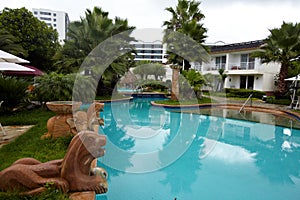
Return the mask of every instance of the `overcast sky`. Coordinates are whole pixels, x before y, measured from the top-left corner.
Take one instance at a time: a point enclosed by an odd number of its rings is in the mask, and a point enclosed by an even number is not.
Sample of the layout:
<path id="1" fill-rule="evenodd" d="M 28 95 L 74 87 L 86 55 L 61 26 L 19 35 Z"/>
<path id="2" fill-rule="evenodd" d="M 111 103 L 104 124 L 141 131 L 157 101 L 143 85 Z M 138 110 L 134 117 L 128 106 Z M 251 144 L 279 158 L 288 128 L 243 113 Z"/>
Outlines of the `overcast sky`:
<path id="1" fill-rule="evenodd" d="M 204 25 L 208 30 L 207 34 L 208 36 L 206 43 L 213 43 L 221 40 L 226 43 L 244 42 L 253 40 L 264 39 L 269 35 L 269 29 L 280 27 L 283 21 L 290 22 L 300 22 L 300 0 L 201 0 L 200 9 L 205 16 L 203 21 Z M 71 21 L 78 20 L 83 16 L 86 9 L 91 9 L 95 6 L 102 7 L 103 10 L 109 12 L 109 16 L 112 18 L 115 16 L 128 19 L 130 25 L 139 29 L 152 28 L 162 28 L 163 21 L 170 19 L 171 15 L 164 9 L 167 7 L 175 7 L 177 0 L 0 0 L 0 7 L 1 11 L 4 7 L 15 8 L 25 7 L 30 11 L 34 8 L 45 8 L 67 12 Z"/>

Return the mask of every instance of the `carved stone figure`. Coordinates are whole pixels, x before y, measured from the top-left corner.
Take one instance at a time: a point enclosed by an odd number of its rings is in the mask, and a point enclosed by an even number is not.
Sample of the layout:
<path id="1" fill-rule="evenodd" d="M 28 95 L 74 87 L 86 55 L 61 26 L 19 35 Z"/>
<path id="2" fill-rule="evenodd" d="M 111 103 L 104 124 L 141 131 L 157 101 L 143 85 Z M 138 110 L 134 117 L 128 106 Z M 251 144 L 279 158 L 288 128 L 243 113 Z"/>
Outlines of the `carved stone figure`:
<path id="1" fill-rule="evenodd" d="M 104 105 L 103 103 L 93 102 L 95 103 L 91 104 L 87 111 L 77 111 L 73 116 L 66 120 L 72 133 L 75 134 L 78 132 L 85 130 L 89 130 L 93 131 L 98 132 L 98 129 L 99 125 L 103 125 L 104 123 L 103 119 L 99 118 L 100 112 Z"/>
<path id="2" fill-rule="evenodd" d="M 78 111 L 81 105 L 81 102 L 62 102 L 56 101 L 54 102 L 48 102 L 47 107 L 51 110 L 57 113 L 57 115 L 52 117 L 48 120 L 47 125 L 48 132 L 42 136 L 42 138 L 57 137 L 66 136 L 72 134 L 74 135 L 81 131 L 85 130 L 89 130 L 93 131 L 98 132 L 98 126 L 104 124 L 103 119 L 99 119 L 100 111 L 104 106 L 104 103 L 95 102 L 90 105 L 87 111 Z M 73 115 L 71 111 L 76 111 Z M 74 108 L 72 110 L 72 105 Z"/>
<path id="3" fill-rule="evenodd" d="M 97 193 L 105 193 L 108 187 L 106 179 L 108 173 L 103 169 L 96 168 L 91 170 L 91 163 L 96 158 L 104 155 L 104 148 L 100 148 L 106 144 L 106 137 L 91 131 L 83 131 L 75 135 L 70 144 L 64 159 L 51 161 L 43 163 L 33 158 L 27 158 L 19 159 L 9 167 L 0 172 L 0 191 L 7 191 L 16 190 L 16 189 L 25 194 L 34 194 L 42 192 L 46 190 L 46 185 L 53 185 L 64 192 L 94 191 Z"/>
<path id="4" fill-rule="evenodd" d="M 47 125 L 48 132 L 42 136 L 42 138 L 46 138 L 53 137 L 53 138 L 70 135 L 70 128 L 67 122 L 68 119 L 73 117 L 72 112 L 79 109 L 82 103 L 81 102 L 63 101 L 52 101 L 46 103 L 47 107 L 52 111 L 56 113 L 56 115 L 52 117 L 48 120 Z"/>

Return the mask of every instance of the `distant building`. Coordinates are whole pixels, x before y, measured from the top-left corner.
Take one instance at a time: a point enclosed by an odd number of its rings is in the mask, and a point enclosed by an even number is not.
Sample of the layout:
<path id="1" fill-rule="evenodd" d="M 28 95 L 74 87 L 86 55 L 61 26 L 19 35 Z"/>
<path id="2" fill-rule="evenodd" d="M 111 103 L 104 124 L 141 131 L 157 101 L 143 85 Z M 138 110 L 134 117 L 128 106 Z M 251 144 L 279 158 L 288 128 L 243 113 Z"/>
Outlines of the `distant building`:
<path id="1" fill-rule="evenodd" d="M 33 15 L 40 20 L 46 23 L 49 27 L 51 26 L 56 30 L 57 30 L 59 36 L 58 38 L 60 43 L 63 43 L 64 40 L 67 39 L 67 30 L 70 22 L 67 12 L 48 10 L 50 9 L 39 9 L 33 8 Z"/>
<path id="2" fill-rule="evenodd" d="M 209 73 L 213 75 L 218 76 L 219 74 L 218 69 L 224 69 L 224 73 L 228 75 L 225 81 L 224 88 L 250 89 L 272 93 L 275 89 L 275 76 L 279 73 L 280 69 L 280 64 L 275 62 L 267 63 L 269 64 L 262 63 L 260 59 L 251 57 L 251 53 L 259 50 L 260 46 L 264 44 L 262 40 L 256 40 L 247 42 L 237 43 L 221 45 L 211 45 L 209 46 L 211 50 L 210 53 L 211 59 L 209 63 L 202 63 L 199 68 L 202 74 L 207 74 Z M 215 80 L 218 81 L 217 77 Z"/>
<path id="3" fill-rule="evenodd" d="M 165 45 L 162 44 L 162 42 L 157 40 L 157 41 L 152 42 L 148 42 L 138 41 L 133 43 L 134 46 L 137 54 L 135 56 L 135 61 L 148 61 L 155 62 L 166 63 L 167 61 L 166 55 L 166 50 Z"/>

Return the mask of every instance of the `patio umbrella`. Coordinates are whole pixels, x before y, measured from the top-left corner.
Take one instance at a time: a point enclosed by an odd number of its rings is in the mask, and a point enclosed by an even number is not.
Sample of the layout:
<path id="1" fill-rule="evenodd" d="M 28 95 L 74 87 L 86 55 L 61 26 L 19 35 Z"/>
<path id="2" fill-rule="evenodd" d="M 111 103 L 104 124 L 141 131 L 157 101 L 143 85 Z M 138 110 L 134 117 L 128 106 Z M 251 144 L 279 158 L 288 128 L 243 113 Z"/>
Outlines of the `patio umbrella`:
<path id="1" fill-rule="evenodd" d="M 0 51 L 0 62 L 18 63 L 28 63 L 30 62 L 26 60 L 18 57 L 14 55 L 1 50 Z"/>
<path id="2" fill-rule="evenodd" d="M 0 63 L 0 71 L 5 71 L 9 70 L 10 71 L 34 71 L 34 70 L 29 68 L 15 63 L 1 62 Z"/>
<path id="3" fill-rule="evenodd" d="M 43 74 L 43 72 L 37 68 L 36 68 L 32 66 L 25 65 L 23 66 L 31 69 L 34 71 L 10 71 L 12 70 L 5 71 L 4 70 L 3 75 L 12 76 L 39 76 Z"/>

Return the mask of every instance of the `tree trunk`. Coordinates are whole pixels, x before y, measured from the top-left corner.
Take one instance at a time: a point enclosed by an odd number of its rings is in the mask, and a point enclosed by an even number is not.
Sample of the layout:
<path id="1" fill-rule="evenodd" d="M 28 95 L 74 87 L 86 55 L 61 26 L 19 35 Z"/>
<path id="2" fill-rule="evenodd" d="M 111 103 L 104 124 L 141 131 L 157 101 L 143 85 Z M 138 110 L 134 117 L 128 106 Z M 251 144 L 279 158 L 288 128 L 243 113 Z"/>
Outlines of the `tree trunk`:
<path id="1" fill-rule="evenodd" d="M 285 80 L 283 79 L 286 79 L 288 75 L 288 64 L 286 64 L 282 63 L 280 70 L 278 82 L 278 91 L 281 96 L 282 96 L 286 93 L 287 89 L 287 85 Z"/>
<path id="2" fill-rule="evenodd" d="M 172 72 L 172 85 L 171 100 L 178 100 L 179 92 L 179 85 L 178 81 L 179 77 L 179 69 L 174 69 L 173 67 Z"/>

